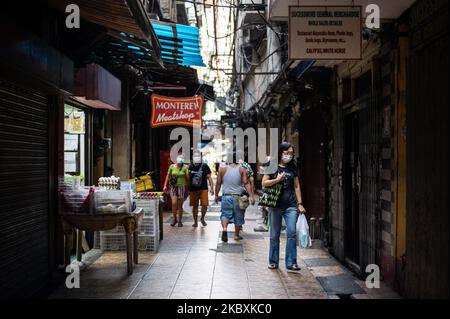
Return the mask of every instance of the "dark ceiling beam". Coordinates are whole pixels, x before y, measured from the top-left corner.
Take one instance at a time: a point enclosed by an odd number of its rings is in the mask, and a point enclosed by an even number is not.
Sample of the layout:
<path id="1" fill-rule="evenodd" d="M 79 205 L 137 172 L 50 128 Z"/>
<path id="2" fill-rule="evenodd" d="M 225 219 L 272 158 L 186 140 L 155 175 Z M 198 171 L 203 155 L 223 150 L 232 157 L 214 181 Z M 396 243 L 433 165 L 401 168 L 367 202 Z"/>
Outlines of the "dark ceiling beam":
<path id="1" fill-rule="evenodd" d="M 137 23 L 141 29 L 145 37 L 146 42 L 148 43 L 151 48 L 154 55 L 155 60 L 160 66 L 164 68 L 164 65 L 162 59 L 160 42 L 159 42 L 155 32 L 151 25 L 150 19 L 149 19 L 141 1 L 139 0 L 125 0 L 130 10 L 135 18 Z"/>
<path id="2" fill-rule="evenodd" d="M 85 55 L 85 54 L 90 52 L 94 50 L 97 45 L 103 40 L 107 33 L 105 30 L 102 30 L 92 39 L 78 48 L 78 49 L 73 52 L 73 55 L 75 59 Z"/>

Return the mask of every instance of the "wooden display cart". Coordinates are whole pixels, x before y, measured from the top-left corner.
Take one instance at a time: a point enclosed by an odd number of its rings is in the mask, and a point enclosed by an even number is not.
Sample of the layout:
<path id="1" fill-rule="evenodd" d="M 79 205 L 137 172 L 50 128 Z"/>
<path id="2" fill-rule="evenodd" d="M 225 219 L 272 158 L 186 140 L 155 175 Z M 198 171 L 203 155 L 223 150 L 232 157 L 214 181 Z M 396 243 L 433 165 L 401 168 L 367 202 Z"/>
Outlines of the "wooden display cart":
<path id="1" fill-rule="evenodd" d="M 76 246 L 77 260 L 81 262 L 82 252 L 82 231 L 104 231 L 112 229 L 118 226 L 123 226 L 125 230 L 127 253 L 127 271 L 130 276 L 133 272 L 133 261 L 136 265 L 138 262 L 138 234 L 137 230 L 143 219 L 144 213 L 141 207 L 130 213 L 108 213 L 91 215 L 73 214 L 62 214 L 60 215 L 65 236 L 65 265 L 70 264 L 70 254 L 71 246 L 68 237 L 71 233 L 71 229 L 76 229 Z"/>

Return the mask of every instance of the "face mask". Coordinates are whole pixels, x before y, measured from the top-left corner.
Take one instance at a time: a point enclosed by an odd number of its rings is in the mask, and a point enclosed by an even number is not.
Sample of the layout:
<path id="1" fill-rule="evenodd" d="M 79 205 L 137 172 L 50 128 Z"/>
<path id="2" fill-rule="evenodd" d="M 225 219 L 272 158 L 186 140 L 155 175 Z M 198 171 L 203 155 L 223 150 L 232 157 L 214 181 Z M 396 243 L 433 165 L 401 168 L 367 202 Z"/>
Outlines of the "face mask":
<path id="1" fill-rule="evenodd" d="M 179 157 L 177 159 L 177 164 L 183 164 L 184 163 L 183 158 Z"/>
<path id="2" fill-rule="evenodd" d="M 293 156 L 291 155 L 282 155 L 282 159 L 283 163 L 289 163 L 293 158 Z"/>
<path id="3" fill-rule="evenodd" d="M 201 163 L 201 157 L 196 157 L 198 156 L 194 157 L 193 156 L 193 161 L 196 165 L 197 164 Z"/>

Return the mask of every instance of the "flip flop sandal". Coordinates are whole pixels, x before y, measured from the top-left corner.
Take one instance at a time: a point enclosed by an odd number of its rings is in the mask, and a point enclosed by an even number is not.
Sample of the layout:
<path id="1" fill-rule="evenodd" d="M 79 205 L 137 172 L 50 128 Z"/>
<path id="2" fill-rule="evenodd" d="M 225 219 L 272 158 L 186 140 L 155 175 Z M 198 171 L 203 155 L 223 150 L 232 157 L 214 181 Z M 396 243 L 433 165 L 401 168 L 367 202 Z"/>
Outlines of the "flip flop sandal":
<path id="1" fill-rule="evenodd" d="M 243 237 L 241 236 L 235 236 L 234 239 L 235 241 L 239 241 L 243 239 Z"/>
<path id="2" fill-rule="evenodd" d="M 221 238 L 223 242 L 227 242 L 228 240 L 228 236 L 227 231 L 222 231 L 222 238 Z"/>

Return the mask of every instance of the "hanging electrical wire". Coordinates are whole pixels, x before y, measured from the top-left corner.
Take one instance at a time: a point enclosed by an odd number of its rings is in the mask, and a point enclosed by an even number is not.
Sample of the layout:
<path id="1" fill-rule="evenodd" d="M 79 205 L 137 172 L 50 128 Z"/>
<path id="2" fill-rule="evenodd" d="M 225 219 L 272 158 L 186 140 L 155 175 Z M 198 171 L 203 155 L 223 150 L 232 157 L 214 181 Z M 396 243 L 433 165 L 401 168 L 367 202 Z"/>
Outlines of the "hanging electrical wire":
<path id="1" fill-rule="evenodd" d="M 222 8 L 232 8 L 236 9 L 238 8 L 237 6 L 229 5 L 224 5 L 210 4 L 206 5 L 208 6 Z M 201 5 L 204 4 L 204 0 L 203 3 L 201 1 L 185 0 L 177 0 L 177 2 L 181 2 L 197 4 Z"/>
<path id="2" fill-rule="evenodd" d="M 235 25 L 234 18 L 232 22 L 232 17 L 235 10 L 229 9 L 228 12 L 228 19 L 227 30 L 225 31 L 229 32 L 232 26 L 234 29 Z M 226 49 L 228 46 L 233 47 L 234 41 L 234 36 L 232 40 L 230 37 L 226 37 L 225 40 L 225 44 L 224 48 Z M 226 82 L 221 76 L 220 78 L 219 76 L 219 83 L 223 83 L 226 86 L 230 85 L 227 82 L 231 82 L 231 79 L 227 76 Z M 229 55 L 227 59 L 228 65 L 229 63 Z M 232 4 L 231 3 L 232 0 L 229 1 L 228 4 Z M 230 45 L 229 41 L 233 41 Z M 234 0 L 233 3 L 234 5 Z"/>

